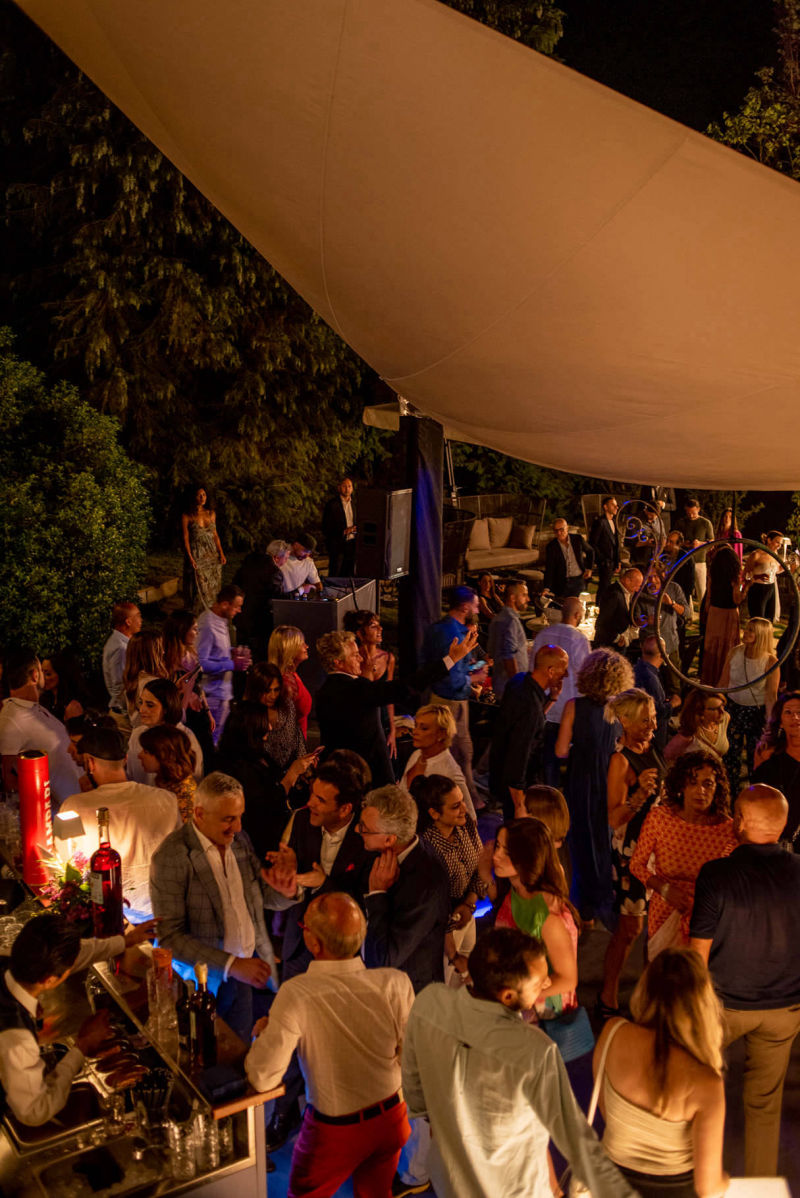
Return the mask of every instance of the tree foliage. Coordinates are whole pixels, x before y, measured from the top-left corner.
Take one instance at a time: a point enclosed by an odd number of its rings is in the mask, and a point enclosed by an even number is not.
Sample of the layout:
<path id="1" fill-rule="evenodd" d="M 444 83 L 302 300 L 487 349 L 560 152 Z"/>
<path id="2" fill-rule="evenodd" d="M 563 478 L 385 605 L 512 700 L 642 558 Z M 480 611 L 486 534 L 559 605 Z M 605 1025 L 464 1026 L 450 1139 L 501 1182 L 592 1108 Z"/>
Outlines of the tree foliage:
<path id="1" fill-rule="evenodd" d="M 11 158 L 5 188 L 7 227 L 2 259 L 12 306 L 7 312 L 30 355 L 78 384 L 92 405 L 119 418 L 130 454 L 146 466 L 157 507 L 162 513 L 185 484 L 202 480 L 216 492 L 228 536 L 248 537 L 286 528 L 319 505 L 335 476 L 357 458 L 361 448 L 359 387 L 368 369 L 218 212 L 86 78 L 35 31 L 4 10 L 6 21 L 15 21 L 27 51 L 3 58 L 1 128 Z"/>
<path id="2" fill-rule="evenodd" d="M 517 0 L 444 0 L 449 6 L 515 40 L 542 53 L 552 55 L 563 32 L 563 12 L 550 0 L 542 0 L 533 3 Z"/>
<path id="3" fill-rule="evenodd" d="M 770 167 L 800 180 L 800 0 L 775 0 L 778 65 L 757 72 L 758 83 L 748 91 L 738 112 L 724 114 L 722 120 L 709 126 L 708 135 Z"/>
<path id="4" fill-rule="evenodd" d="M 94 407 L 119 419 L 125 448 L 145 469 L 156 513 L 155 539 L 169 542 L 177 527 L 176 498 L 186 484 L 202 482 L 215 494 L 224 539 L 241 543 L 316 522 L 322 501 L 343 469 L 378 475 L 391 452 L 386 437 L 364 432 L 359 415 L 376 382 L 374 373 L 308 306 L 145 136 L 7 0 L 0 2 L 0 136 L 5 223 L 0 233 L 0 321 L 14 326 L 22 351 L 39 367 L 73 382 Z M 547 54 L 561 37 L 561 11 L 549 0 L 532 5 L 504 0 L 453 0 L 453 7 Z"/>
<path id="5" fill-rule="evenodd" d="M 0 329 L 0 506 L 4 516 L 0 532 L 0 640 L 4 645 L 29 644 L 45 654 L 72 645 L 95 658 L 108 634 L 112 602 L 132 596 L 141 582 L 149 520 L 149 505 L 141 467 L 131 462 L 119 444 L 119 423 L 82 400 L 73 386 L 61 382 L 49 388 L 41 371 L 14 355 L 9 329 Z"/>

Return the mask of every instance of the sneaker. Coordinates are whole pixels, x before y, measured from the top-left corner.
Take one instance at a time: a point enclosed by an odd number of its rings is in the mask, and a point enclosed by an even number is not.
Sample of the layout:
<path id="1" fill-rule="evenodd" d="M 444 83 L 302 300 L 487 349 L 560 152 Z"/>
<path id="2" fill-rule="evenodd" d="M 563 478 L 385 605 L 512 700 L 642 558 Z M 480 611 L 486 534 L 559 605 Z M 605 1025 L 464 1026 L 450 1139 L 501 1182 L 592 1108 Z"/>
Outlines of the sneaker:
<path id="1" fill-rule="evenodd" d="M 413 1182 L 407 1183 L 403 1181 L 399 1173 L 396 1173 L 391 1186 L 391 1192 L 392 1198 L 403 1198 L 407 1195 L 426 1193 L 432 1193 L 430 1182 Z"/>

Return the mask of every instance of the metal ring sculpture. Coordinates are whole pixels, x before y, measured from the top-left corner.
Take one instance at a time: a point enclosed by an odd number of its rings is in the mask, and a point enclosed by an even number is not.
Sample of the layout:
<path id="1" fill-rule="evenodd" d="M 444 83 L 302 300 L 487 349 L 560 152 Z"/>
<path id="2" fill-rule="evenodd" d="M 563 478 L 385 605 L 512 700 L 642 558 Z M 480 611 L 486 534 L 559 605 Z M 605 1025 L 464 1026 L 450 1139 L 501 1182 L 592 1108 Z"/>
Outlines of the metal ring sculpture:
<path id="1" fill-rule="evenodd" d="M 721 687 L 704 684 L 697 680 L 689 678 L 667 658 L 664 643 L 659 631 L 661 610 L 666 588 L 673 575 L 683 564 L 697 553 L 718 546 L 739 547 L 756 549 L 773 558 L 781 568 L 785 570 L 785 563 L 762 543 L 746 539 L 733 542 L 727 539 L 718 539 L 693 548 L 680 558 L 676 560 L 665 576 L 658 594 L 654 611 L 655 634 L 662 649 L 662 653 L 669 669 L 688 685 L 705 693 L 726 695 L 748 689 L 761 682 L 784 663 L 792 652 L 800 630 L 800 593 L 796 581 L 789 571 L 785 571 L 791 581 L 794 599 L 791 622 L 791 633 L 783 652 L 775 664 L 758 677 L 737 686 Z M 637 593 L 637 598 L 644 588 L 644 584 Z M 635 600 L 631 600 L 632 607 Z"/>

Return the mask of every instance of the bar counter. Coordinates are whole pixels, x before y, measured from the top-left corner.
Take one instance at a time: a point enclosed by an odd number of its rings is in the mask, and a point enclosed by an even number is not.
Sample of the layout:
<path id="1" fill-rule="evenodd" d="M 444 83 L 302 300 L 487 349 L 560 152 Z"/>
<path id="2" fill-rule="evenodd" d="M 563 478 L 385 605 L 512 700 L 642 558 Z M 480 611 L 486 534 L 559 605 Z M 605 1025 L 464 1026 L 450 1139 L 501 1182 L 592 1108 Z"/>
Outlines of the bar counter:
<path id="1" fill-rule="evenodd" d="M 49 1070 L 73 1041 L 80 1024 L 94 1011 L 107 1010 L 111 1033 L 96 1057 L 87 1058 L 73 1085 L 67 1106 L 52 1120 L 39 1128 L 20 1125 L 6 1107 L 0 1127 L 0 1195 L 10 1198 L 92 1198 L 99 1195 L 145 1198 L 190 1191 L 216 1198 L 264 1198 L 267 1188 L 263 1103 L 283 1093 L 283 1087 L 259 1094 L 246 1084 L 242 1065 L 247 1046 L 217 1017 L 218 1066 L 199 1072 L 190 1067 L 185 1050 L 179 1048 L 176 1027 L 148 1027 L 147 989 L 148 953 L 128 948 L 119 962 L 103 962 L 69 978 L 58 989 L 42 994 L 44 1022 L 38 1039 Z M 30 896 L 21 909 L 30 916 L 42 911 Z"/>

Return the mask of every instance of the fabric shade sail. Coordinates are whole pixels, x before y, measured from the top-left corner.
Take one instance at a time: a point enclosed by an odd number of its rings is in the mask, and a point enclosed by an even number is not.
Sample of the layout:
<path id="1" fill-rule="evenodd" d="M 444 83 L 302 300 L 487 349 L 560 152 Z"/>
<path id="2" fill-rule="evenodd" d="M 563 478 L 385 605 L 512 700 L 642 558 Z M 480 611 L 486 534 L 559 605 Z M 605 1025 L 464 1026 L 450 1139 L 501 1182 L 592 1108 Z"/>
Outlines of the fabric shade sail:
<path id="1" fill-rule="evenodd" d="M 23 0 L 20 5 L 197 186 L 335 329 L 406 399 L 458 436 L 543 465 L 623 481 L 723 488 L 793 489 L 800 485 L 796 443 L 800 402 L 800 191 L 797 184 L 429 0 Z"/>

